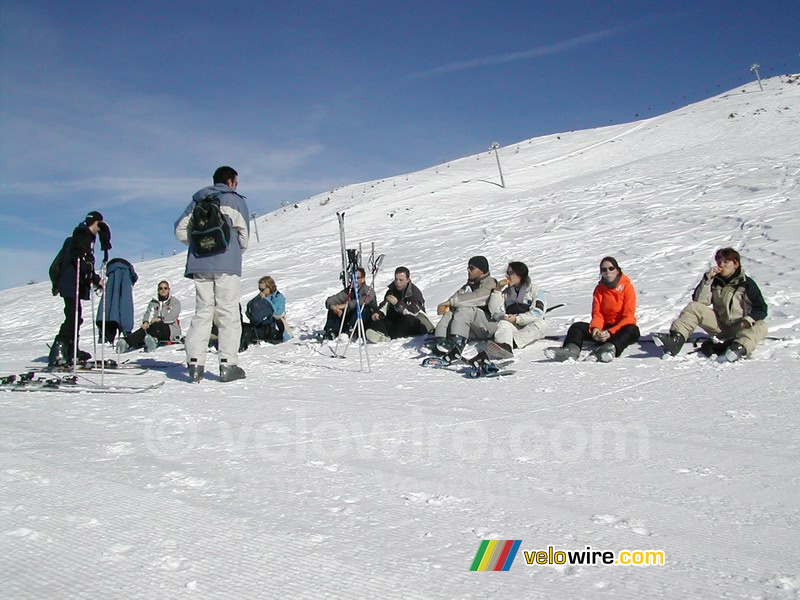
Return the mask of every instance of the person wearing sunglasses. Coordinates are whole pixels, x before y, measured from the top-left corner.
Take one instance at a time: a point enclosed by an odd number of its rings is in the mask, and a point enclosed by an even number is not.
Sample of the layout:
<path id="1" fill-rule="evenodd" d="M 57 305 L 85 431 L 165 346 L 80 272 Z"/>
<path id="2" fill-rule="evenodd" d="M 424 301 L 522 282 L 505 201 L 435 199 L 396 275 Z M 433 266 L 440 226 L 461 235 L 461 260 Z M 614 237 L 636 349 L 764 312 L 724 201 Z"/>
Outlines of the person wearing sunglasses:
<path id="1" fill-rule="evenodd" d="M 636 292 L 629 278 L 625 275 L 614 257 L 608 256 L 600 261 L 600 279 L 594 290 L 590 322 L 576 322 L 569 328 L 562 347 L 546 349 L 545 354 L 556 361 L 577 360 L 585 341 L 590 341 L 597 345 L 590 357 L 601 362 L 610 362 L 621 355 L 624 349 L 638 340 L 640 336 L 635 314 L 636 308 Z"/>
<path id="2" fill-rule="evenodd" d="M 247 303 L 245 313 L 250 323 L 242 323 L 242 335 L 240 345 L 240 352 L 246 350 L 249 345 L 253 345 L 262 341 L 277 344 L 292 338 L 291 331 L 285 318 L 286 302 L 284 295 L 279 291 L 273 277 L 269 276 L 259 278 L 258 285 L 259 293 Z"/>
<path id="3" fill-rule="evenodd" d="M 498 347 L 493 350 L 498 358 L 509 358 L 513 356 L 513 348 L 523 348 L 544 337 L 547 332 L 548 324 L 545 318 L 547 297 L 546 292 L 533 283 L 529 275 L 529 270 L 526 264 L 518 261 L 508 263 L 506 278 L 499 280 L 497 288 L 491 294 L 488 305 L 492 320 L 497 322 L 497 328 L 494 334 L 494 340 Z"/>
<path id="4" fill-rule="evenodd" d="M 141 327 L 125 337 L 120 337 L 117 341 L 117 351 L 121 353 L 131 349 L 145 348 L 149 352 L 154 351 L 159 342 L 176 341 L 180 339 L 182 334 L 179 318 L 181 307 L 180 301 L 175 297 L 171 295 L 170 284 L 163 280 L 158 283 L 156 296 L 149 301 L 144 314 Z"/>
<path id="5" fill-rule="evenodd" d="M 446 339 L 451 339 L 459 350 L 463 350 L 468 339 L 477 340 L 485 340 L 492 339 L 498 324 L 490 319 L 488 307 L 489 296 L 497 285 L 496 279 L 490 275 L 488 260 L 483 256 L 474 256 L 468 261 L 467 274 L 467 282 L 446 301 L 438 305 L 436 313 L 442 316 L 435 328 L 434 334 L 437 343 Z"/>
<path id="6" fill-rule="evenodd" d="M 665 355 L 677 356 L 690 335 L 697 327 L 722 340 L 717 344 L 711 340 L 701 345 L 701 351 L 708 356 L 719 355 L 721 361 L 733 362 L 750 355 L 761 341 L 769 334 L 766 320 L 768 308 L 760 289 L 754 280 L 745 274 L 740 255 L 735 249 L 729 247 L 717 250 L 714 259 L 715 263 L 703 277 L 693 293 L 692 300 L 671 325 L 669 333 L 653 333 L 653 342 L 661 348 Z"/>

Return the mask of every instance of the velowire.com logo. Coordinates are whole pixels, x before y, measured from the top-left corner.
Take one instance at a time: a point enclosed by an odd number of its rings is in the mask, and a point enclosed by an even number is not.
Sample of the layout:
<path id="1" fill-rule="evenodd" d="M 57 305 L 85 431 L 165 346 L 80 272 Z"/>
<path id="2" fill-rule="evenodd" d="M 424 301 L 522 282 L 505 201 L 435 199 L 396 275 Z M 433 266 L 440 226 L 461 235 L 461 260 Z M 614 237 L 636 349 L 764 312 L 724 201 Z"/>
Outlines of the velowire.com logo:
<path id="1" fill-rule="evenodd" d="M 508 571 L 513 563 L 521 544 L 521 540 L 482 540 L 469 571 Z"/>

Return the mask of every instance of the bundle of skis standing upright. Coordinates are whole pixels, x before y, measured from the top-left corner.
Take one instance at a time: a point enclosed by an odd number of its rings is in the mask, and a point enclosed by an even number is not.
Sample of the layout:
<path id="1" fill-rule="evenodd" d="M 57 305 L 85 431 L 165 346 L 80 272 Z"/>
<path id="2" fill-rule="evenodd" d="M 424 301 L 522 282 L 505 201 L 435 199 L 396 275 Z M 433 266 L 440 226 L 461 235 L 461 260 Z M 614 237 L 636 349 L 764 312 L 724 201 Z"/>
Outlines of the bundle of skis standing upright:
<path id="1" fill-rule="evenodd" d="M 349 347 L 354 338 L 357 340 L 361 370 L 363 371 L 366 362 L 367 372 L 371 371 L 369 359 L 362 307 L 357 278 L 357 269 L 362 268 L 362 248 L 360 242 L 358 249 L 347 249 L 344 218 L 345 220 L 345 212 L 336 212 L 339 225 L 342 268 L 340 276 L 342 283 L 348 289 L 347 299 L 341 319 L 339 333 L 334 351 L 334 357 L 344 358 Z M 350 300 L 354 300 L 355 308 L 357 316 L 356 323 L 341 353 L 339 350 L 341 337 L 347 318 L 347 306 Z M 368 261 L 368 269 L 371 274 L 371 282 L 373 289 L 376 277 L 384 260 L 384 254 L 376 255 L 374 242 L 372 241 L 370 255 Z"/>

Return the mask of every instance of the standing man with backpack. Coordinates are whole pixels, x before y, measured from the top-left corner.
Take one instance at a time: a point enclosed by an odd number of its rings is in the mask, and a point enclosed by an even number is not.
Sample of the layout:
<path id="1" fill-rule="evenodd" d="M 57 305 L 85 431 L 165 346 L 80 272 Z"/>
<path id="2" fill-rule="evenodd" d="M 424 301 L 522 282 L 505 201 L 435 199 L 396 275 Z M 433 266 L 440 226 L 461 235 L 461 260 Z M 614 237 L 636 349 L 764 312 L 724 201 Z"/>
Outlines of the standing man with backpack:
<path id="1" fill-rule="evenodd" d="M 248 245 L 249 237 L 249 211 L 244 197 L 237 193 L 238 173 L 230 166 L 221 166 L 213 174 L 213 185 L 198 191 L 175 224 L 176 239 L 189 246 L 184 276 L 194 279 L 196 292 L 195 313 L 185 340 L 189 375 L 192 382 L 198 383 L 203 379 L 209 338 L 215 314 L 219 329 L 219 362 L 220 380 L 226 382 L 245 378 L 245 371 L 236 364 L 241 334 L 241 325 L 239 308 L 242 265 L 242 256 Z"/>

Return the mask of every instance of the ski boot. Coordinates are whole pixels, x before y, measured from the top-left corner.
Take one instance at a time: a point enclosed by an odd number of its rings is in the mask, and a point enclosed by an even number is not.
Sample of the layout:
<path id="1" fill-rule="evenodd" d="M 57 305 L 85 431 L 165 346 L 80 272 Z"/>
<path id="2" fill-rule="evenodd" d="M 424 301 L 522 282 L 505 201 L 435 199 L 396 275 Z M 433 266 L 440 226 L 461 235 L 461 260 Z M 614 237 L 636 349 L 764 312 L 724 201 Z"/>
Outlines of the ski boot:
<path id="1" fill-rule="evenodd" d="M 191 383 L 200 383 L 204 376 L 204 365 L 197 364 L 197 359 L 191 359 L 188 365 L 188 372 L 190 379 Z"/>
<path id="2" fill-rule="evenodd" d="M 664 355 L 676 356 L 680 351 L 686 339 L 682 334 L 672 331 L 668 333 L 653 333 L 652 336 L 654 344 L 658 347 L 662 349 Z"/>
<path id="3" fill-rule="evenodd" d="M 611 342 L 606 342 L 596 349 L 593 354 L 599 362 L 607 363 L 611 362 L 615 359 L 616 355 L 616 348 Z"/>
<path id="4" fill-rule="evenodd" d="M 55 339 L 51 347 L 48 359 L 48 363 L 47 370 L 50 371 L 70 366 L 71 361 L 71 357 L 69 354 L 69 344 L 63 340 Z"/>
<path id="5" fill-rule="evenodd" d="M 733 341 L 725 352 L 724 359 L 728 362 L 735 362 L 746 356 L 747 352 L 743 345 L 738 342 Z"/>
<path id="6" fill-rule="evenodd" d="M 559 348 L 558 347 L 546 349 L 545 354 L 547 357 L 558 362 L 564 362 L 568 360 L 577 360 L 580 356 L 581 348 L 576 344 L 567 344 L 563 347 Z"/>
<path id="7" fill-rule="evenodd" d="M 245 371 L 237 365 L 233 364 L 228 364 L 226 359 L 222 359 L 220 362 L 220 380 L 223 382 L 229 382 L 245 378 L 246 376 Z"/>

